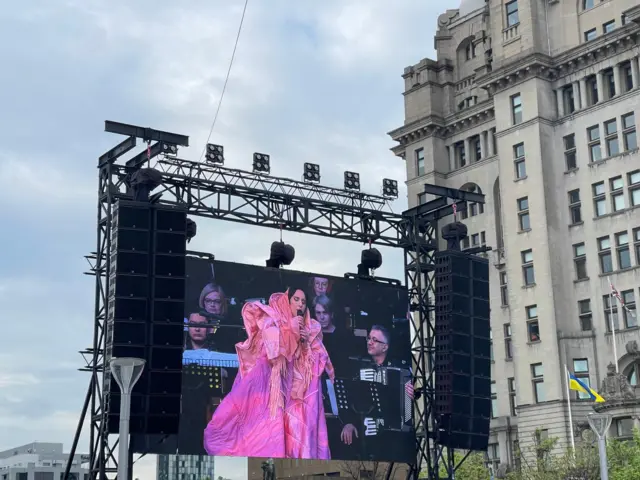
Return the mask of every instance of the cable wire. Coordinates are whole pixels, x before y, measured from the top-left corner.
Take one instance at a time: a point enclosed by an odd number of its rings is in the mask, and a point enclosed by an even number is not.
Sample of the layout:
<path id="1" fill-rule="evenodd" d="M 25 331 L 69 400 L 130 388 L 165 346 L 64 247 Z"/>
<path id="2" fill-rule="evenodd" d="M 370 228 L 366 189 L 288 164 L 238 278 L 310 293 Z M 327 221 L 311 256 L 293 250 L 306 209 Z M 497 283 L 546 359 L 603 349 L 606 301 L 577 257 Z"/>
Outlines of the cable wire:
<path id="1" fill-rule="evenodd" d="M 208 144 L 210 140 L 218 118 L 223 100 L 229 80 L 231 71 L 234 61 L 243 25 L 248 4 L 248 0 L 245 1 L 236 37 L 229 65 L 219 101 L 217 107 L 212 123 L 200 160 L 203 158 L 206 152 L 206 144 Z"/>

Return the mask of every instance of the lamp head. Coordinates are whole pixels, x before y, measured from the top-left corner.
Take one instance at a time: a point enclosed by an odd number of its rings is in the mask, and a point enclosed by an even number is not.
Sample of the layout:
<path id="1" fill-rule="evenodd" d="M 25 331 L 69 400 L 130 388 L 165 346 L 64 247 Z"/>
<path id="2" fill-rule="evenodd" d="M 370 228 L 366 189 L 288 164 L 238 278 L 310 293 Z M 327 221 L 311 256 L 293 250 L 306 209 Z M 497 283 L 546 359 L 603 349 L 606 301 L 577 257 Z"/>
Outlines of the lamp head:
<path id="1" fill-rule="evenodd" d="M 146 363 L 144 359 L 124 357 L 122 358 L 111 358 L 110 367 L 112 374 L 119 386 L 122 394 L 130 394 L 134 386 L 139 379 Z"/>
<path id="2" fill-rule="evenodd" d="M 605 436 L 611 424 L 612 420 L 611 415 L 607 414 L 593 413 L 589 413 L 587 417 L 589 425 L 596 435 L 601 439 Z"/>

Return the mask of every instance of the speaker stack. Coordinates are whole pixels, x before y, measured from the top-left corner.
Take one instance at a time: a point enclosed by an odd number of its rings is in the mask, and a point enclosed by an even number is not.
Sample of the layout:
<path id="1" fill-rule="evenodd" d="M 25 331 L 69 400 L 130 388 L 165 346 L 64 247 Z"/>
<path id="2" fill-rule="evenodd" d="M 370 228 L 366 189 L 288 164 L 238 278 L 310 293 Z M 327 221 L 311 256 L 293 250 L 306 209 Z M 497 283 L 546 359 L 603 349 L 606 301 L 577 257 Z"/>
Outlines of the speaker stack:
<path id="1" fill-rule="evenodd" d="M 115 205 L 112 220 L 108 302 L 106 330 L 105 370 L 113 357 L 134 357 L 146 359 L 146 364 L 142 376 L 132 390 L 130 433 L 135 434 L 177 434 L 180 414 L 182 353 L 183 349 L 186 241 L 186 211 L 174 207 L 121 200 Z M 104 393 L 109 415 L 108 428 L 109 433 L 119 432 L 120 390 L 111 375 L 105 375 Z"/>
<path id="2" fill-rule="evenodd" d="M 467 450 L 486 451 L 488 445 L 491 411 L 491 352 L 489 286 L 489 268 L 487 259 L 457 251 L 436 252 L 436 262 L 435 285 L 436 289 L 435 318 L 436 342 L 435 370 L 436 412 L 439 417 L 439 428 L 436 441 L 442 445 Z"/>

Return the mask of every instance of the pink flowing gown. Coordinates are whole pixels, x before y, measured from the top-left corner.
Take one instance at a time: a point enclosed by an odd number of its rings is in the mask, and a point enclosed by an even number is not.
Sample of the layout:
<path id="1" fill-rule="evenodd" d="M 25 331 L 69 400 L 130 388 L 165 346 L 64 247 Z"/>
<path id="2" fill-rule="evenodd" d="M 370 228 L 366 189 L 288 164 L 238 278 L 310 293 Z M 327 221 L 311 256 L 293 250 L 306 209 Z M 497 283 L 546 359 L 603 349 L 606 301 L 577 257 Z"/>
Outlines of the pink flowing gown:
<path id="1" fill-rule="evenodd" d="M 309 335 L 306 344 L 301 344 L 298 324 L 293 324 L 287 293 L 272 294 L 268 307 L 258 302 L 247 304 L 243 307 L 242 316 L 248 336 L 247 340 L 236 345 L 240 365 L 238 374 L 231 390 L 215 411 L 204 433 L 204 447 L 209 455 L 315 459 L 331 459 L 320 381 L 321 374 L 325 371 L 333 382 L 334 378 L 333 366 L 322 342 L 321 325 L 306 313 L 304 319 Z"/>

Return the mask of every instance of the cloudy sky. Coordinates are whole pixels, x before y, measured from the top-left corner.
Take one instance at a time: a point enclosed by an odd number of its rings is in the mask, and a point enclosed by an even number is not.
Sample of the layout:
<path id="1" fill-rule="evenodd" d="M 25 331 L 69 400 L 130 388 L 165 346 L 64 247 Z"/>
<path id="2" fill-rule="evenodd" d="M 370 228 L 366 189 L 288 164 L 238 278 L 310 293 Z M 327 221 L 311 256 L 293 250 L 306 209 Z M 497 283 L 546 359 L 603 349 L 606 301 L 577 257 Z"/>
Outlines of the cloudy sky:
<path id="1" fill-rule="evenodd" d="M 33 441 L 64 442 L 66 451 L 70 447 L 89 377 L 75 370 L 82 364 L 78 351 L 91 345 L 94 290 L 83 255 L 95 249 L 96 185 L 96 157 L 123 139 L 103 132 L 105 118 L 190 135 L 192 147 L 181 152 L 183 158 L 199 159 L 220 96 L 244 0 L 191 0 L 185 3 L 162 0 L 31 0 L 10 3 L 0 11 L 0 199 L 0 375 L 0 450 Z M 228 166 L 249 169 L 254 150 L 271 154 L 273 174 L 300 179 L 303 161 L 321 164 L 323 183 L 340 187 L 344 169 L 360 171 L 364 191 L 378 194 L 383 176 L 404 180 L 404 164 L 388 151 L 393 144 L 385 133 L 403 123 L 402 68 L 432 54 L 437 16 L 448 8 L 457 8 L 459 0 L 288 0 L 250 0 L 233 70 L 212 141 L 224 145 Z M 278 231 L 261 231 L 233 224 L 202 221 L 193 249 L 211 251 L 220 259 L 262 264 Z M 285 239 L 297 248 L 296 269 L 339 274 L 355 270 L 361 245 L 285 234 Z M 378 274 L 402 279 L 402 261 L 398 252 L 383 250 L 384 264 Z M 246 462 L 221 458 L 216 474 L 235 479 L 246 478 Z M 142 480 L 155 479 L 154 458 L 144 459 L 135 466 L 134 475 Z M 392 205 L 399 212 L 406 203 L 404 199 Z M 89 451 L 85 434 L 80 451 Z"/>

